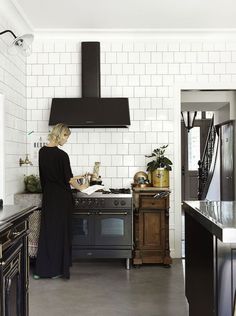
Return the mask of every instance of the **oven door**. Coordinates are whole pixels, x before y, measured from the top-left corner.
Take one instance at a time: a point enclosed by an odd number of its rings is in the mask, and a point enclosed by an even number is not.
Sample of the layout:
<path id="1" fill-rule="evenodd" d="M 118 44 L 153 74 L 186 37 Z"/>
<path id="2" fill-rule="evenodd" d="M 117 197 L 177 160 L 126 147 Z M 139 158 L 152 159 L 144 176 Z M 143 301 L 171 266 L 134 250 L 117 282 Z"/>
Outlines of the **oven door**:
<path id="1" fill-rule="evenodd" d="M 94 234 L 94 225 L 93 214 L 88 211 L 89 212 L 82 212 L 74 213 L 72 217 L 72 245 L 75 246 L 85 245 L 89 245 L 93 242 Z"/>
<path id="2" fill-rule="evenodd" d="M 96 212 L 95 227 L 95 246 L 111 246 L 118 247 L 122 246 L 126 247 L 132 245 L 132 220 L 131 211 L 121 210 L 108 210 L 104 211 L 100 211 Z"/>

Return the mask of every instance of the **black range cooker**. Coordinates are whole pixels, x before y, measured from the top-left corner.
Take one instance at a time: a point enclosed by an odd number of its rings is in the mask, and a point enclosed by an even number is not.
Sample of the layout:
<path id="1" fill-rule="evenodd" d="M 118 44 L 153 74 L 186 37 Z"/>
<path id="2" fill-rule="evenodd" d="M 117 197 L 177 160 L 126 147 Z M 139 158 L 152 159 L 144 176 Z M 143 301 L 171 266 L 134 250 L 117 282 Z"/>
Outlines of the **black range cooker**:
<path id="1" fill-rule="evenodd" d="M 122 258 L 126 259 L 126 268 L 130 269 L 130 259 L 132 258 L 133 240 L 133 228 L 132 195 L 129 189 L 110 189 L 110 191 L 96 192 L 90 195 L 79 192 L 73 193 L 74 199 L 73 226 L 72 255 L 73 259 L 80 258 Z"/>

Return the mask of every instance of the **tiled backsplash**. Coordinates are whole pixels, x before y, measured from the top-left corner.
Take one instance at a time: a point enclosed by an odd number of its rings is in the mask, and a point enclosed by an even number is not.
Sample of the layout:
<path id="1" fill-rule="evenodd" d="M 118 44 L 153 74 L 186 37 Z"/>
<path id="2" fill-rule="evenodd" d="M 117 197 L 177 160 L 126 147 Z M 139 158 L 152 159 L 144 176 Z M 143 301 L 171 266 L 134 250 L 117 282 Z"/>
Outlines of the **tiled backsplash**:
<path id="1" fill-rule="evenodd" d="M 127 41 L 113 42 L 101 41 L 101 96 L 106 97 L 113 97 L 117 96 L 129 98 L 131 125 L 129 129 L 74 129 L 68 143 L 64 148 L 70 155 L 74 175 L 90 171 L 95 161 L 101 161 L 101 173 L 104 183 L 110 186 L 129 186 L 136 171 L 145 170 L 146 163 L 145 154 L 149 154 L 155 147 L 169 143 L 168 154 L 173 159 L 174 141 L 173 93 L 174 86 L 182 82 L 214 82 L 233 81 L 236 73 L 236 43 L 223 41 L 175 40 L 158 40 L 138 42 Z M 49 111 L 52 97 L 81 97 L 81 43 L 77 40 L 58 40 L 35 41 L 33 47 L 33 54 L 27 59 L 27 118 L 28 130 L 33 130 L 39 137 L 48 132 L 48 125 Z M 29 136 L 27 145 L 32 146 Z"/>

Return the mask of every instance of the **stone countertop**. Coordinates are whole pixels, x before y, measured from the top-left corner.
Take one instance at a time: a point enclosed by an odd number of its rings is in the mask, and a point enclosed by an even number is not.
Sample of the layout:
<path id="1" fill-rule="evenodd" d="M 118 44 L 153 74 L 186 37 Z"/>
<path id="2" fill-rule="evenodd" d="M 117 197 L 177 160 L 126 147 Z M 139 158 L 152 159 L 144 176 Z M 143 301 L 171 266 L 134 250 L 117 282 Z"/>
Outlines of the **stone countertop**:
<path id="1" fill-rule="evenodd" d="M 42 193 L 18 193 L 14 195 L 14 203 L 18 205 L 19 204 L 27 204 L 37 206 L 39 208 L 41 207 L 42 201 Z"/>
<path id="2" fill-rule="evenodd" d="M 236 243 L 236 201 L 184 201 L 183 207 L 185 212 L 192 216 L 196 220 L 210 232 L 223 242 L 228 243 Z"/>
<path id="3" fill-rule="evenodd" d="M 22 204 L 20 205 L 4 205 L 3 208 L 0 209 L 0 231 L 1 231 L 7 228 L 6 227 L 10 226 L 13 221 L 21 217 L 22 216 L 32 212 L 37 207 L 30 205 Z"/>

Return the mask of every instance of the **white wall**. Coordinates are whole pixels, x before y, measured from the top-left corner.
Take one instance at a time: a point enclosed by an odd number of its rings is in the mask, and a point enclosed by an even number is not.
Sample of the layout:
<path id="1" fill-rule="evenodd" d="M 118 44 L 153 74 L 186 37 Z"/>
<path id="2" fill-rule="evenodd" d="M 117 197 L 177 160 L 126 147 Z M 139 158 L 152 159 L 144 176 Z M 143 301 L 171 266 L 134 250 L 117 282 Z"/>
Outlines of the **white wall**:
<path id="1" fill-rule="evenodd" d="M 216 111 L 214 111 L 214 124 L 216 125 L 227 121 L 230 120 L 230 106 L 232 105 L 228 104 L 226 105 L 225 106 L 221 108 Z"/>
<path id="2" fill-rule="evenodd" d="M 197 90 L 193 91 L 183 91 L 181 95 L 182 110 L 188 110 L 188 109 L 200 111 L 214 111 L 214 123 L 217 124 L 224 122 L 231 119 L 232 120 L 236 118 L 235 114 L 236 108 L 235 91 L 202 91 Z"/>
<path id="3" fill-rule="evenodd" d="M 4 172 L 1 172 L 1 177 L 3 177 L 4 188 L 2 194 L 3 194 L 4 204 L 9 204 L 13 203 L 13 193 L 23 190 L 23 175 L 27 172 L 25 168 L 19 168 L 19 157 L 25 156 L 26 150 L 26 121 L 27 117 L 26 108 L 26 59 L 21 56 L 12 56 L 7 53 L 8 46 L 14 39 L 10 33 L 5 34 L 0 36 L 0 93 L 4 98 L 4 103 L 1 104 L 1 109 L 5 118 L 3 124 L 0 125 L 0 130 L 1 136 L 4 131 L 4 144 L 1 145 L 0 165 L 3 164 L 3 158 L 5 161 L 5 165 Z M 6 7 L 1 6 L 0 23 L 0 30 L 11 29 L 17 36 L 21 30 L 19 27 L 15 27 L 18 23 L 12 24 L 12 18 L 14 21 L 14 12 L 11 10 L 11 20 L 8 14 L 3 14 L 4 9 L 8 10 L 6 1 L 4 1 L 4 6 L 6 3 Z"/>

